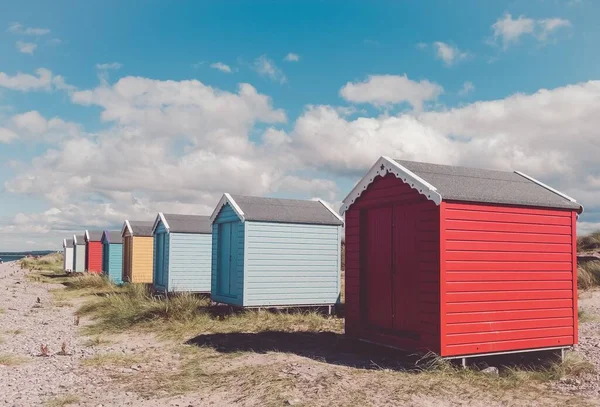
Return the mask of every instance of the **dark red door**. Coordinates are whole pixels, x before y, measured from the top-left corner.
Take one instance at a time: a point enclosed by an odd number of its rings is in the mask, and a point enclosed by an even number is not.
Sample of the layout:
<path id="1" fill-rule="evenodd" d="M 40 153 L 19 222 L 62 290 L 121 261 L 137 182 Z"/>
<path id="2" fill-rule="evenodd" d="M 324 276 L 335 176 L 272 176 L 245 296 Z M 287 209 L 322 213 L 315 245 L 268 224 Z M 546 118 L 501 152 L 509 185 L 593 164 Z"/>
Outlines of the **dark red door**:
<path id="1" fill-rule="evenodd" d="M 419 259 L 418 248 L 418 233 L 419 213 L 417 205 L 398 205 L 365 210 L 361 229 L 365 232 L 361 235 L 364 258 L 362 280 L 364 287 L 365 316 L 369 325 L 380 329 L 411 334 L 418 331 L 419 317 L 419 310 L 417 309 L 419 284 L 418 263 Z"/>
<path id="2" fill-rule="evenodd" d="M 419 311 L 416 307 L 418 302 L 418 263 L 419 255 L 417 245 L 418 233 L 419 212 L 415 205 L 394 206 L 393 218 L 393 295 L 394 329 L 400 331 L 416 331 L 419 320 Z"/>
<path id="3" fill-rule="evenodd" d="M 391 207 L 369 209 L 364 215 L 364 232 L 361 237 L 364 243 L 363 247 L 365 260 L 364 267 L 364 278 L 365 316 L 369 325 L 382 329 L 389 329 L 393 328 L 392 309 L 392 211 Z"/>

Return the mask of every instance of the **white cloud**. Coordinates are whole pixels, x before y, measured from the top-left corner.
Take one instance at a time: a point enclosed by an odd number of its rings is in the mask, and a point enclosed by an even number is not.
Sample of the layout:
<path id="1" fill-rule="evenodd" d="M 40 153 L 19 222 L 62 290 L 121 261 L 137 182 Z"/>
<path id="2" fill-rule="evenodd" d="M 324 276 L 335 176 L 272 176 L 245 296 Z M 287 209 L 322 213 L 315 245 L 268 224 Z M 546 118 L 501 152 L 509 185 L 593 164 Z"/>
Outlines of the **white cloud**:
<path id="1" fill-rule="evenodd" d="M 212 64 L 211 63 L 210 67 L 218 70 L 225 73 L 232 73 L 232 70 L 230 66 L 225 64 L 221 62 L 216 62 Z"/>
<path id="2" fill-rule="evenodd" d="M 34 52 L 37 47 L 37 44 L 28 42 L 18 41 L 17 40 L 16 45 L 16 46 L 19 51 L 19 52 L 28 54 L 33 55 Z"/>
<path id="3" fill-rule="evenodd" d="M 378 106 L 408 102 L 415 110 L 421 110 L 423 106 L 424 102 L 435 100 L 443 91 L 442 87 L 426 80 L 416 81 L 411 80 L 405 75 L 400 76 L 398 75 L 372 75 L 362 82 L 348 82 L 340 91 L 340 95 L 348 101 L 358 103 L 369 103 Z"/>
<path id="4" fill-rule="evenodd" d="M 40 68 L 35 71 L 36 75 L 25 74 L 20 72 L 12 76 L 9 75 L 3 72 L 0 72 L 0 88 L 5 88 L 24 92 L 33 91 L 38 91 L 65 90 L 70 91 L 75 90 L 73 86 L 67 84 L 62 76 L 53 74 L 50 70 L 44 68 Z"/>
<path id="5" fill-rule="evenodd" d="M 541 28 L 541 31 L 539 32 L 538 37 L 540 40 L 544 40 L 548 38 L 548 36 L 557 30 L 561 28 L 570 27 L 572 23 L 568 20 L 559 18 L 553 18 L 549 19 L 544 19 L 537 21 Z"/>
<path id="6" fill-rule="evenodd" d="M 475 90 L 475 86 L 472 82 L 468 81 L 466 81 L 465 83 L 464 81 L 462 88 L 459 90 L 458 95 L 461 96 L 465 96 L 471 93 Z"/>
<path id="7" fill-rule="evenodd" d="M 8 31 L 19 35 L 38 36 L 42 36 L 46 35 L 50 33 L 50 29 L 44 28 L 40 28 L 26 27 L 19 23 L 15 22 L 9 26 Z"/>
<path id="8" fill-rule="evenodd" d="M 62 40 L 58 38 L 53 38 L 49 40 L 48 39 L 48 44 L 51 45 L 56 46 L 61 44 L 62 42 Z"/>
<path id="9" fill-rule="evenodd" d="M 117 62 L 111 62 L 113 63 L 108 63 L 96 64 L 96 68 L 100 70 L 116 70 L 120 69 L 123 65 L 121 63 Z"/>
<path id="10" fill-rule="evenodd" d="M 300 56 L 298 54 L 289 52 L 285 57 L 284 60 L 288 62 L 297 62 L 300 60 Z"/>
<path id="11" fill-rule="evenodd" d="M 261 75 L 269 78 L 274 81 L 282 84 L 287 82 L 287 79 L 283 72 L 278 68 L 272 60 L 266 57 L 266 55 L 262 55 L 254 60 L 252 67 L 255 71 Z"/>
<path id="12" fill-rule="evenodd" d="M 559 18 L 541 19 L 535 20 L 521 15 L 517 19 L 513 19 L 511 13 L 506 13 L 503 17 L 499 18 L 491 27 L 493 32 L 494 43 L 501 42 L 504 49 L 518 42 L 520 38 L 526 35 L 531 35 L 541 41 L 545 41 L 550 34 L 562 27 L 567 27 L 571 25 L 569 20 Z"/>
<path id="13" fill-rule="evenodd" d="M 6 128 L 0 127 L 0 143 L 9 143 L 18 138 L 17 134 L 11 130 Z"/>
<path id="14" fill-rule="evenodd" d="M 458 47 L 439 41 L 432 43 L 436 50 L 436 54 L 437 58 L 442 60 L 446 66 L 450 66 L 462 60 L 466 59 L 469 55 L 466 51 L 461 51 Z"/>

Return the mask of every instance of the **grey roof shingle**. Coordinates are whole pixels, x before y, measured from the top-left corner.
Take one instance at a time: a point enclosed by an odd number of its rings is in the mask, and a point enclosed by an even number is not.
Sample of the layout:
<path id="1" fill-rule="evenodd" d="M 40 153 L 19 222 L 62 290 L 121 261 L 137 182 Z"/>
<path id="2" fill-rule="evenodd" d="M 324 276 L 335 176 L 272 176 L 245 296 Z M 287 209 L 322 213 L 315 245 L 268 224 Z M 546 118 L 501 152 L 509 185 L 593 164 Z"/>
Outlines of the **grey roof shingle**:
<path id="1" fill-rule="evenodd" d="M 116 230 L 114 231 L 104 231 L 104 235 L 105 234 L 107 239 L 110 244 L 121 244 L 122 242 L 122 236 L 120 231 Z"/>
<path id="2" fill-rule="evenodd" d="M 85 245 L 85 235 L 77 235 L 76 237 L 77 245 Z"/>
<path id="3" fill-rule="evenodd" d="M 93 242 L 101 241 L 103 231 L 88 231 L 89 236 L 89 240 Z"/>
<path id="4" fill-rule="evenodd" d="M 232 197 L 244 214 L 245 219 L 251 221 L 258 221 L 292 223 L 317 224 L 330 225 L 341 225 L 344 223 L 322 204 L 318 201 L 286 199 L 233 195 Z"/>
<path id="5" fill-rule="evenodd" d="M 401 160 L 395 161 L 435 187 L 444 200 L 448 200 L 516 205 L 582 210 L 582 206 L 563 197 L 516 173 L 511 172 L 442 165 Z"/>
<path id="6" fill-rule="evenodd" d="M 73 239 L 65 239 L 66 243 L 66 244 L 65 248 L 66 247 L 70 248 L 74 246 L 73 241 Z"/>
<path id="7" fill-rule="evenodd" d="M 163 215 L 169 226 L 169 232 L 174 233 L 195 233 L 208 234 L 212 233 L 212 226 L 209 216 L 191 215 L 169 214 L 164 213 Z"/>
<path id="8" fill-rule="evenodd" d="M 154 223 L 153 221 L 129 221 L 132 230 L 133 236 L 152 236 L 152 231 Z"/>

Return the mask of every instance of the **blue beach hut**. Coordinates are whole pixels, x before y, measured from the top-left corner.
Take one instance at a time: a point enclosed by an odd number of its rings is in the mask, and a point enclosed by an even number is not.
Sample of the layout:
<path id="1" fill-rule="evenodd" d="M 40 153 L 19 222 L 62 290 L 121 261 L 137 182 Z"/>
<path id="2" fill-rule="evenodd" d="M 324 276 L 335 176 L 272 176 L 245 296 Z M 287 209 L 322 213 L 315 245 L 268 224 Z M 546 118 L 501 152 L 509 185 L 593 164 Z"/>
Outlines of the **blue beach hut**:
<path id="1" fill-rule="evenodd" d="M 154 256 L 153 281 L 154 289 L 158 291 L 174 292 L 211 293 L 211 260 L 212 252 L 211 225 L 209 216 L 167 214 L 159 213 L 155 221 L 152 231 L 154 238 Z"/>
<path id="2" fill-rule="evenodd" d="M 102 248 L 102 268 L 103 274 L 107 276 L 111 281 L 117 284 L 122 284 L 122 279 L 123 243 L 121 232 L 119 231 L 104 231 L 101 238 Z"/>
<path id="3" fill-rule="evenodd" d="M 211 297 L 214 301 L 244 307 L 319 306 L 330 306 L 338 302 L 340 293 L 340 263 L 342 218 L 323 201 L 313 201 L 224 195 L 211 216 L 213 245 Z"/>

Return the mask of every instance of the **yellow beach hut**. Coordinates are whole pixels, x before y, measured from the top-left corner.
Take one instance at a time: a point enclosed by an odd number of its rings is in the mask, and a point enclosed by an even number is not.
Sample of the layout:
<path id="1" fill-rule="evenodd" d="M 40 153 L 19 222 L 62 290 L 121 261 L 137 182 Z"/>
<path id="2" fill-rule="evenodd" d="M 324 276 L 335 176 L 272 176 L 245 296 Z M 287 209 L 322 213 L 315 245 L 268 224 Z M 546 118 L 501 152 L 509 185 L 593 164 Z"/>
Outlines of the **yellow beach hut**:
<path id="1" fill-rule="evenodd" d="M 132 221 L 126 220 L 122 228 L 123 246 L 123 281 L 134 283 L 153 283 L 153 247 L 154 243 L 152 231 L 154 222 L 136 221 Z"/>

